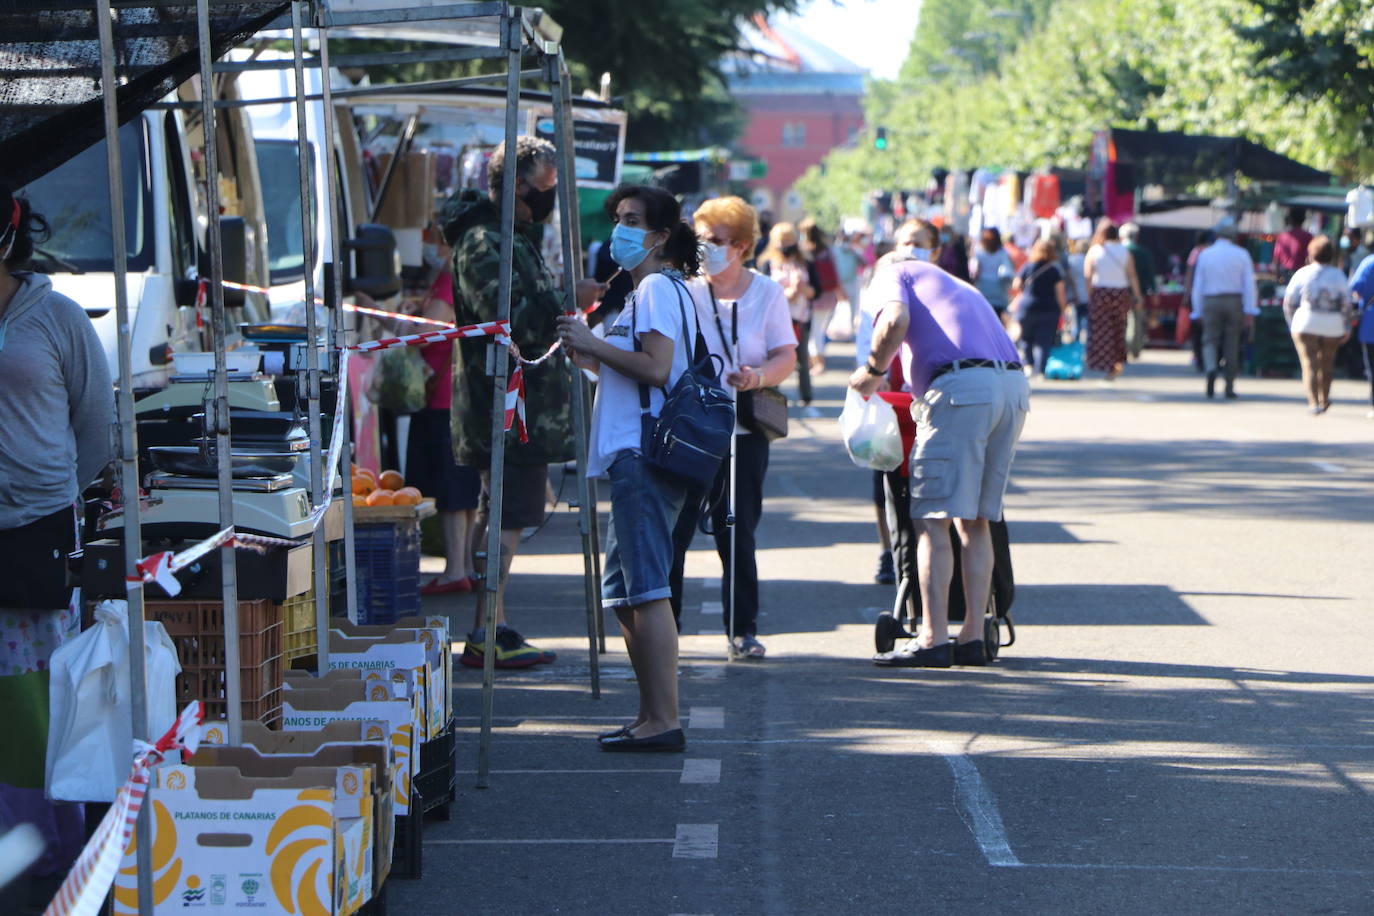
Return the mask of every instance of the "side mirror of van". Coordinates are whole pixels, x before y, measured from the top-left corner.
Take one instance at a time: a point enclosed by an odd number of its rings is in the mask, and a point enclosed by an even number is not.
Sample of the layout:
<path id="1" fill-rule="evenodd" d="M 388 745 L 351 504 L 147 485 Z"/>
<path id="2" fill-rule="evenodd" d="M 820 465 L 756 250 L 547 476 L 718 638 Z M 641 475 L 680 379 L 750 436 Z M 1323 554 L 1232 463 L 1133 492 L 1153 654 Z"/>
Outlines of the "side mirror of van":
<path id="1" fill-rule="evenodd" d="M 248 276 L 248 231 L 245 219 L 237 216 L 220 216 L 220 225 L 223 280 L 229 283 L 246 284 Z M 197 280 L 186 280 L 177 282 L 176 293 L 178 305 L 190 306 L 195 304 L 197 293 Z M 246 301 L 246 291 L 225 286 L 223 293 L 225 307 L 242 307 Z M 207 252 L 201 251 L 198 272 L 203 277 L 208 278 L 212 275 Z"/>
<path id="2" fill-rule="evenodd" d="M 402 289 L 401 268 L 396 239 L 391 229 L 383 225 L 374 223 L 362 223 L 358 228 L 356 236 L 345 244 L 353 253 L 354 269 L 345 276 L 344 293 L 361 292 L 376 300 L 383 300 L 399 294 Z"/>

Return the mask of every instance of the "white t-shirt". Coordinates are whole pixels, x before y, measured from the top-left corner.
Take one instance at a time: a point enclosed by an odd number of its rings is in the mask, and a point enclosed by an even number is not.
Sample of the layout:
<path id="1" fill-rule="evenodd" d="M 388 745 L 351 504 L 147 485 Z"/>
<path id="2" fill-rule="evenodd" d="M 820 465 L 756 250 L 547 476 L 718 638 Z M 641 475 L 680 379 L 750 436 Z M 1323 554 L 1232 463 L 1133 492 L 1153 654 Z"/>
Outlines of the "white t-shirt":
<path id="1" fill-rule="evenodd" d="M 1131 254 L 1121 242 L 1110 241 L 1102 245 L 1093 245 L 1088 252 L 1088 258 L 1092 259 L 1095 275 L 1093 281 L 1095 287 L 1120 289 L 1130 287 L 1127 266 L 1130 262 Z"/>
<path id="2" fill-rule="evenodd" d="M 781 286 L 771 278 L 755 271 L 750 271 L 751 283 L 737 300 L 715 298 L 714 314 L 710 286 L 704 278 L 691 281 L 688 285 L 693 295 L 702 332 L 710 352 L 721 357 L 724 367 L 721 377 L 743 365 L 757 369 L 765 363 L 770 350 L 797 344 L 787 300 Z M 731 385 L 723 384 L 734 399 L 739 392 Z M 742 435 L 748 434 L 748 430 L 737 426 L 737 432 Z"/>
<path id="3" fill-rule="evenodd" d="M 605 339 L 608 344 L 625 351 L 634 351 L 631 327 L 640 338 L 650 331 L 656 331 L 675 343 L 673 359 L 666 388 L 671 389 L 688 367 L 697 329 L 692 297 L 666 274 L 651 274 L 645 278 L 626 300 L 625 307 L 606 333 Z M 604 478 L 616 454 L 627 449 L 640 451 L 642 431 L 639 383 L 603 363 L 593 408 L 587 475 L 594 478 Z M 650 415 L 658 416 L 664 400 L 663 389 L 650 385 Z M 687 319 L 687 328 L 682 327 L 684 315 Z"/>
<path id="4" fill-rule="evenodd" d="M 1335 338 L 1343 337 L 1349 328 L 1348 317 L 1353 311 L 1352 298 L 1344 273 L 1334 266 L 1313 263 L 1300 268 L 1290 279 L 1284 295 L 1284 309 L 1290 316 L 1290 332 Z"/>

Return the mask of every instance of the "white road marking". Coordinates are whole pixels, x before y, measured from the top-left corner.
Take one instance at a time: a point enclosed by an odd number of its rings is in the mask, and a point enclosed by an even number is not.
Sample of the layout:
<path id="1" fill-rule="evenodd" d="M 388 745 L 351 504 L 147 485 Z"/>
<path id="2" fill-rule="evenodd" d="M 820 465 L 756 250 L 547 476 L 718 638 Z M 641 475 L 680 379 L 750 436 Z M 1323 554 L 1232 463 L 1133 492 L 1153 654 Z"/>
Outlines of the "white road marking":
<path id="1" fill-rule="evenodd" d="M 677 833 L 673 848 L 673 858 L 716 859 L 718 852 L 719 824 L 678 824 Z"/>
<path id="2" fill-rule="evenodd" d="M 717 759 L 690 758 L 685 760 L 681 772 L 680 783 L 685 784 L 716 784 L 720 783 L 721 767 L 721 761 Z"/>
<path id="3" fill-rule="evenodd" d="M 423 841 L 425 845 L 623 845 L 646 844 L 678 844 L 679 838 L 664 839 L 654 838 L 505 838 L 481 839 L 428 839 Z"/>
<path id="4" fill-rule="evenodd" d="M 591 775 L 678 774 L 683 772 L 676 768 L 659 768 L 631 769 L 627 768 L 613 769 L 514 769 L 494 770 L 488 771 L 493 774 L 502 775 Z M 476 774 L 478 770 L 459 770 L 461 774 Z"/>
<path id="5" fill-rule="evenodd" d="M 941 743 L 930 743 L 931 749 L 943 757 L 953 774 L 955 781 L 955 798 L 966 817 L 965 821 L 990 865 L 1001 867 L 1018 867 L 1022 864 L 1011 849 L 995 800 L 972 761 L 955 746 Z"/>
<path id="6" fill-rule="evenodd" d="M 703 601 L 700 609 L 702 614 L 713 614 L 718 615 L 723 612 L 723 604 L 719 601 Z"/>
<path id="7" fill-rule="evenodd" d="M 1366 876 L 1374 875 L 1374 871 L 1353 869 L 1338 869 L 1283 867 L 1179 865 L 1126 864 L 1094 863 L 1083 864 L 1075 863 L 1018 863 L 1011 867 L 1050 869 L 1083 870 L 1181 871 L 1186 872 L 1231 872 L 1268 874 Z"/>
<path id="8" fill-rule="evenodd" d="M 702 629 L 693 635 L 716 637 L 724 637 L 724 629 Z"/>
<path id="9" fill-rule="evenodd" d="M 688 721 L 690 729 L 724 729 L 724 712 L 723 707 L 698 707 L 694 706 L 689 709 Z"/>
<path id="10" fill-rule="evenodd" d="M 1314 467 L 1323 472 L 1336 474 L 1345 472 L 1345 468 L 1339 465 L 1323 461 L 1311 461 L 1310 464 Z"/>

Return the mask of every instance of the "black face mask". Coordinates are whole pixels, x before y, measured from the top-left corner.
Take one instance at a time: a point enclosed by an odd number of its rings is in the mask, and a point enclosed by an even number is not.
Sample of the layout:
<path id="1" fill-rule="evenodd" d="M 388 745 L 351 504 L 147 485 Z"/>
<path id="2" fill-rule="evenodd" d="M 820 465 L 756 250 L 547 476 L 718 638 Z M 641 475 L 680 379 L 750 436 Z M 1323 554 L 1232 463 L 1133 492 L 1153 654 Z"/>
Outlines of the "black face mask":
<path id="1" fill-rule="evenodd" d="M 531 221 L 536 224 L 545 222 L 553 211 L 557 197 L 557 185 L 542 191 L 532 188 L 522 198 L 531 211 Z"/>
<path id="2" fill-rule="evenodd" d="M 785 257 L 792 258 L 797 256 L 799 252 L 799 245 L 795 244 L 790 245 L 781 246 L 781 252 Z"/>

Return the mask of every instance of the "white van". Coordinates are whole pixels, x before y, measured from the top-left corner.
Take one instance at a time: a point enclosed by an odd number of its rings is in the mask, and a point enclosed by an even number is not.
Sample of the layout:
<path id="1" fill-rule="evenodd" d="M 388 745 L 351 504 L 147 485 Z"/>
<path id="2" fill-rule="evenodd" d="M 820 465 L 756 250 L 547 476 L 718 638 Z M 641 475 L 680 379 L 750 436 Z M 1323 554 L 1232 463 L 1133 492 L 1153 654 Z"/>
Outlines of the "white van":
<path id="1" fill-rule="evenodd" d="M 192 175 L 181 114 L 174 111 L 146 111 L 120 128 L 128 272 L 127 285 L 132 337 L 132 371 L 135 388 L 162 387 L 170 374 L 169 350 L 199 350 L 194 310 L 196 269 L 203 231 L 195 217 Z M 102 141 L 19 190 L 51 226 L 53 236 L 36 251 L 33 266 L 52 277 L 54 288 L 82 306 L 92 319 L 112 369 L 118 365 L 106 144 Z"/>

